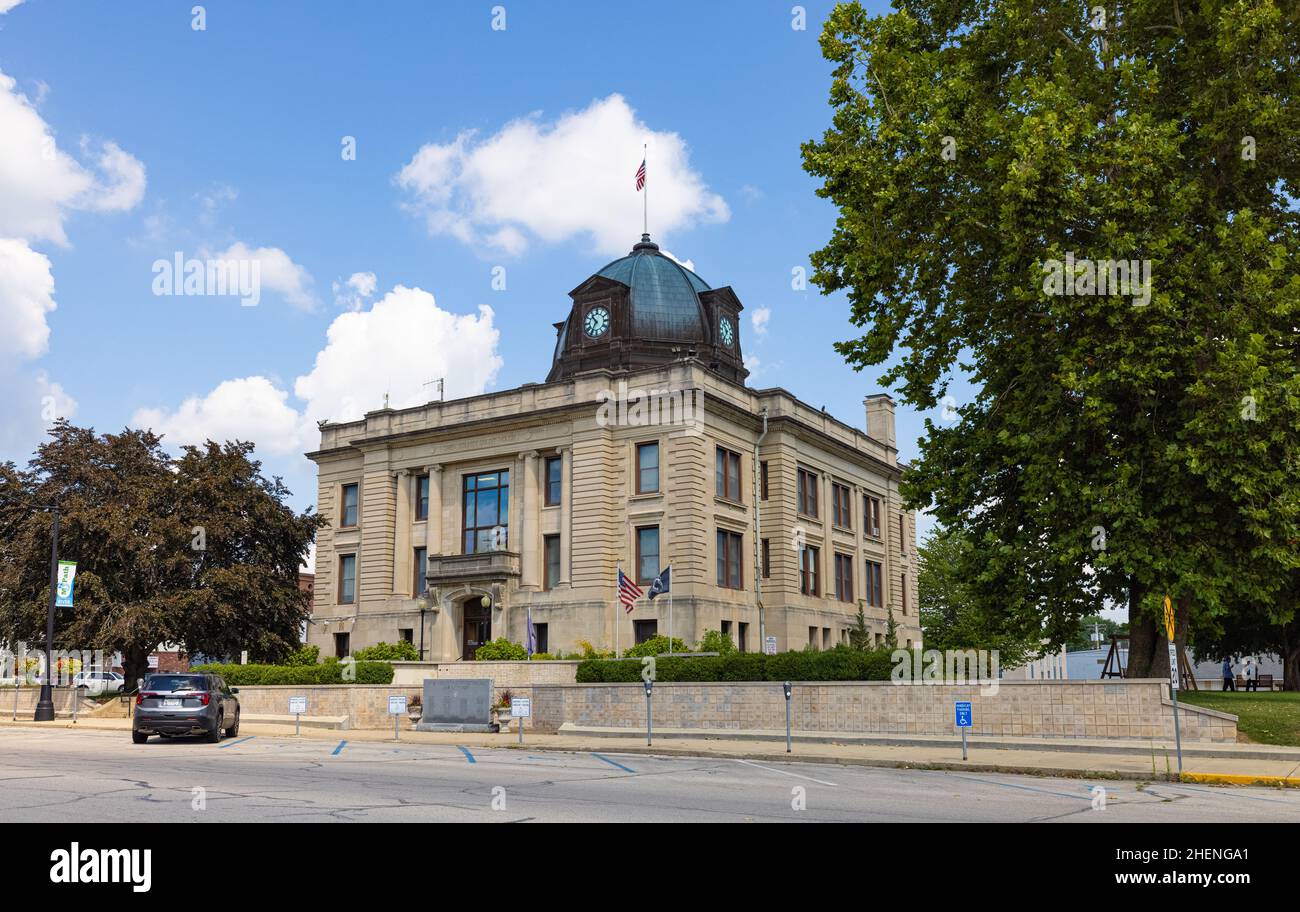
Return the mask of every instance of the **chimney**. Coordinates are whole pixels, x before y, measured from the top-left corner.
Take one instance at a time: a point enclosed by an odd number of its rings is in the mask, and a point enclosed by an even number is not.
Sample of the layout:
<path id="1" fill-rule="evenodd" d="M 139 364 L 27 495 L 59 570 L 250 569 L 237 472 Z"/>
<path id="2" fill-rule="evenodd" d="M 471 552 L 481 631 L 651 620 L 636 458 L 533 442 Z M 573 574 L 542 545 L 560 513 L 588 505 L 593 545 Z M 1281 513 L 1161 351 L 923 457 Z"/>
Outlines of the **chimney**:
<path id="1" fill-rule="evenodd" d="M 896 448 L 895 423 L 895 403 L 889 395 L 881 393 L 867 396 L 864 400 L 866 415 L 866 428 L 868 436 L 883 443 L 890 448 Z"/>

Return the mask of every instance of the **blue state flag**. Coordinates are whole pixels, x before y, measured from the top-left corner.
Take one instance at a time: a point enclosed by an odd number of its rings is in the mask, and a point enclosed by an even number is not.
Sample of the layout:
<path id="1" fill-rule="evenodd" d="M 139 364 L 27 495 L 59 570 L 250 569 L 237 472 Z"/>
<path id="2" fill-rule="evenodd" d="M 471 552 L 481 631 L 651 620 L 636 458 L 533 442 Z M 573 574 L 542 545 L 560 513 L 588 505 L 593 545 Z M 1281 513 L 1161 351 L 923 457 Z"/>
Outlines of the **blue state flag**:
<path id="1" fill-rule="evenodd" d="M 664 569 L 652 583 L 648 591 L 648 597 L 651 601 L 657 596 L 671 591 L 671 564 L 668 568 Z"/>

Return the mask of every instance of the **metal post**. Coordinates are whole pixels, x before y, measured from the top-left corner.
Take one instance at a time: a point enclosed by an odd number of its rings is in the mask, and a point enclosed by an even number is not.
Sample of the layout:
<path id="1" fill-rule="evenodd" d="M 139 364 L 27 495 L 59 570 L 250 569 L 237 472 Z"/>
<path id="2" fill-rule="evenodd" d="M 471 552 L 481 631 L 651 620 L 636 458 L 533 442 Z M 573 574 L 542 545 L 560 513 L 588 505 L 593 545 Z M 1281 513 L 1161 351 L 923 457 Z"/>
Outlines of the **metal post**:
<path id="1" fill-rule="evenodd" d="M 1181 736 L 1180 729 L 1178 692 L 1179 688 L 1179 670 L 1176 642 L 1171 639 L 1169 645 L 1170 683 L 1173 706 L 1178 771 L 1180 778 L 1183 771 L 1183 762 L 1181 748 Z"/>
<path id="2" fill-rule="evenodd" d="M 72 715 L 73 723 L 76 724 L 79 704 L 79 690 L 74 684 L 72 687 Z"/>
<path id="3" fill-rule="evenodd" d="M 58 576 L 58 549 L 59 515 L 57 504 L 53 511 L 52 538 L 50 573 L 50 594 L 47 614 L 45 650 L 46 654 L 46 670 L 34 716 L 34 721 L 53 721 L 55 717 L 52 686 L 53 670 L 52 650 L 54 634 Z"/>
<path id="4" fill-rule="evenodd" d="M 21 684 L 22 676 L 25 671 L 25 656 L 24 658 L 24 669 L 20 672 L 17 668 L 17 664 L 15 664 L 15 669 L 16 673 L 15 680 L 15 697 L 12 721 L 16 722 Z"/>
<path id="5" fill-rule="evenodd" d="M 968 760 L 967 752 L 967 748 L 966 727 L 961 727 L 963 761 Z"/>
<path id="6" fill-rule="evenodd" d="M 646 706 L 647 746 L 651 746 L 652 742 L 652 726 L 651 703 L 651 689 L 647 685 L 646 694 Z"/>
<path id="7" fill-rule="evenodd" d="M 525 717 L 521 716 L 518 719 L 518 742 L 521 747 L 524 743 L 524 735 L 523 730 Z"/>
<path id="8" fill-rule="evenodd" d="M 295 713 L 295 737 L 300 736 L 300 713 Z"/>
<path id="9" fill-rule="evenodd" d="M 791 682 L 786 681 L 783 685 L 785 700 L 787 730 L 786 735 L 787 749 L 787 753 L 792 753 L 791 720 L 791 705 L 792 687 Z"/>
<path id="10" fill-rule="evenodd" d="M 399 714 L 393 714 L 394 722 L 395 741 L 400 741 L 400 733 Z"/>

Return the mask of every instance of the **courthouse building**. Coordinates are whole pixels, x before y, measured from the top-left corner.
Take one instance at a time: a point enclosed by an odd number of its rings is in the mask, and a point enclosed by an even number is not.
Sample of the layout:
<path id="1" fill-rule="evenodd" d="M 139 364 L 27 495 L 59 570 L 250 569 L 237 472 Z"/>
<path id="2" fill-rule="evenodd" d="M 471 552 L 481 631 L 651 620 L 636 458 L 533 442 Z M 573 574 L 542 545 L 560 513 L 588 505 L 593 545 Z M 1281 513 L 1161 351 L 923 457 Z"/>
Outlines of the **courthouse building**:
<path id="1" fill-rule="evenodd" d="M 900 505 L 893 401 L 885 394 L 865 396 L 865 433 L 780 389 L 745 386 L 739 299 L 730 287 L 713 288 L 643 235 L 630 254 L 605 266 L 569 293 L 573 303 L 556 331 L 553 365 L 546 382 L 413 408 L 376 410 L 357 421 L 322 424 L 320 449 L 309 454 L 319 470 L 319 508 L 330 522 L 318 535 L 313 617 L 307 635 L 327 655 L 342 655 L 379 641 L 410 640 L 432 661 L 470 660 L 479 645 L 500 636 L 524 644 L 530 613 L 540 652 L 573 652 L 583 640 L 603 649 L 624 648 L 670 628 L 691 647 L 709 630 L 721 630 L 743 650 L 820 648 L 846 641 L 862 606 L 874 640 L 883 641 L 891 611 L 900 646 L 920 641 L 916 591 L 915 516 Z M 641 599 L 628 614 L 616 597 L 617 568 L 644 587 L 671 564 L 671 598 Z"/>

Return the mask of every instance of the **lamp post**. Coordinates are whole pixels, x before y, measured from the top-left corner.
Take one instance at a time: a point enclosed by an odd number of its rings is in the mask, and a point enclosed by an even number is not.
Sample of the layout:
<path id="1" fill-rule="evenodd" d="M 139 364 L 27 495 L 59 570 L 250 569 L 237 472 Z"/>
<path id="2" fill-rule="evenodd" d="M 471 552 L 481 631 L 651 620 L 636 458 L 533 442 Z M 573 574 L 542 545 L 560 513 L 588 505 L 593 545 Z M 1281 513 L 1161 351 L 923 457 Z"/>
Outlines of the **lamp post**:
<path id="1" fill-rule="evenodd" d="M 45 657 L 46 655 L 45 673 L 34 715 L 34 721 L 53 721 L 55 717 L 52 688 L 52 680 L 54 672 L 52 650 L 54 633 L 58 575 L 58 539 L 60 518 L 57 503 L 49 508 L 53 514 L 51 557 L 50 566 L 50 592 L 46 623 Z"/>

